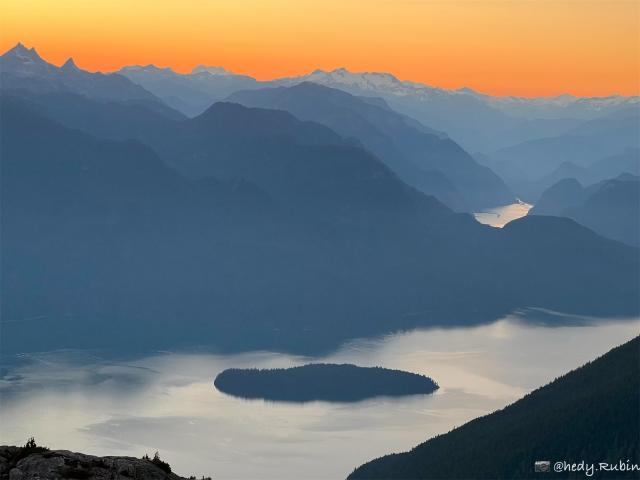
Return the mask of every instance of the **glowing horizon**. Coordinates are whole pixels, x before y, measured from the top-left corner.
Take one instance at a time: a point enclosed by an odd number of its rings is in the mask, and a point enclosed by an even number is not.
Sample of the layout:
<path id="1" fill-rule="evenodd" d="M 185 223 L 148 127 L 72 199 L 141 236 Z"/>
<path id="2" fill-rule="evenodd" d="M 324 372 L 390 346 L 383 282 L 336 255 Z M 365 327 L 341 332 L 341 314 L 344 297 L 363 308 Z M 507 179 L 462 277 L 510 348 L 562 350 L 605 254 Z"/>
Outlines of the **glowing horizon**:
<path id="1" fill-rule="evenodd" d="M 316 69 L 331 71 L 342 66 L 353 72 L 389 72 L 398 78 L 452 90 L 467 87 L 489 95 L 532 97 L 568 94 L 583 97 L 640 94 L 640 2 L 595 0 L 554 2 L 540 1 L 509 2 L 485 0 L 432 1 L 426 0 L 326 0 L 317 3 L 310 0 L 153 0 L 94 2 L 70 0 L 60 4 L 44 0 L 4 0 L 1 10 L 0 51 L 5 52 L 19 42 L 36 49 L 45 60 L 58 66 L 71 56 L 85 70 L 111 72 L 130 65 L 154 65 L 187 74 L 197 65 L 215 65 L 262 80 L 306 74 Z"/>

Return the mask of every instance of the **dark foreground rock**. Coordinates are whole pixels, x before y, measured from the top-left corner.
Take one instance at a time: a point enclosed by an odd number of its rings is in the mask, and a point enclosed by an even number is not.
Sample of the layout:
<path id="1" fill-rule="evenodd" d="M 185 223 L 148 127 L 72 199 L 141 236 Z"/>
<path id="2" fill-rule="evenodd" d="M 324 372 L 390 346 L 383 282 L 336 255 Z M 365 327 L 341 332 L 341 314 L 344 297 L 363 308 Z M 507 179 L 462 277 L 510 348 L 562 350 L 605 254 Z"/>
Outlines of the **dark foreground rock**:
<path id="1" fill-rule="evenodd" d="M 0 446 L 0 480 L 48 480 L 77 479 L 96 480 L 100 479 L 119 480 L 187 480 L 175 474 L 164 470 L 150 460 L 131 457 L 122 457 L 114 456 L 100 457 L 63 450 L 47 450 L 35 452 L 24 452 L 24 447 L 6 446 Z"/>

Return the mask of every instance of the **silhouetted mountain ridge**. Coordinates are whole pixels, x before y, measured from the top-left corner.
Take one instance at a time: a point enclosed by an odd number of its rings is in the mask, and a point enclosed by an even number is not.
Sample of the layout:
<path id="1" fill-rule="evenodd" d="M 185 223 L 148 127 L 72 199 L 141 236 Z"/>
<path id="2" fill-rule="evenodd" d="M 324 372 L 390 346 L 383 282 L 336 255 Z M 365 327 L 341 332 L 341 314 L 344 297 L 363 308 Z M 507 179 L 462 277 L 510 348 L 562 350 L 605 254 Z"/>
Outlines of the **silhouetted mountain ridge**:
<path id="1" fill-rule="evenodd" d="M 304 82 L 293 86 L 248 90 L 234 93 L 228 99 L 248 106 L 286 110 L 303 120 L 311 120 L 328 126 L 344 137 L 354 137 L 361 141 L 363 145 L 378 156 L 406 182 L 428 194 L 434 195 L 454 209 L 463 210 L 480 210 L 484 208 L 507 204 L 515 200 L 505 184 L 489 169 L 480 165 L 454 142 L 441 133 L 424 126 L 415 120 L 342 91 L 309 82 Z"/>

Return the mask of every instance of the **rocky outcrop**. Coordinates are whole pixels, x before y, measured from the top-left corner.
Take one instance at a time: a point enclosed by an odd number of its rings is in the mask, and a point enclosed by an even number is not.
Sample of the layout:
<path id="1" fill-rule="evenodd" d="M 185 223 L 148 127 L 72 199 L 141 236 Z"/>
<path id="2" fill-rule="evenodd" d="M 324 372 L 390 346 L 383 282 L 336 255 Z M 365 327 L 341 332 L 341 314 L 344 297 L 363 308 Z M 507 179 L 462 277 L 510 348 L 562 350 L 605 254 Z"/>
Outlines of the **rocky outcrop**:
<path id="1" fill-rule="evenodd" d="M 113 456 L 101 457 L 72 452 L 65 450 L 48 450 L 37 452 L 24 452 L 24 448 L 11 446 L 0 446 L 0 480 L 51 480 L 74 479 L 97 480 L 107 479 L 112 480 L 186 480 L 172 472 L 166 472 L 150 460 L 131 457 L 119 457 Z"/>

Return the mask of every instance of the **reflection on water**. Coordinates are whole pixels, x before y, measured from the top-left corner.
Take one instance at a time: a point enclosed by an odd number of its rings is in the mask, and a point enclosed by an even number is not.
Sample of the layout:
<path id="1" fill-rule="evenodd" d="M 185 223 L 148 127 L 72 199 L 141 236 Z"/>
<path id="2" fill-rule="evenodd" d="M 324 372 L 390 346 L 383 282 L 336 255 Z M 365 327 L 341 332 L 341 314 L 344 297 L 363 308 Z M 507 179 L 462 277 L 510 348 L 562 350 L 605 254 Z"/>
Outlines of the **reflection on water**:
<path id="1" fill-rule="evenodd" d="M 443 433 L 473 418 L 502 407 L 526 393 L 635 336 L 640 329 L 640 321 L 574 322 L 548 329 L 550 312 L 545 312 L 545 322 L 531 324 L 514 315 L 481 327 L 421 330 L 378 339 L 353 341 L 333 354 L 320 358 L 308 358 L 265 352 L 231 355 L 163 353 L 129 362 L 108 361 L 86 352 L 60 352 L 27 356 L 21 364 L 5 370 L 0 386 L 0 444 L 24 443 L 28 435 L 49 446 L 102 455 L 140 455 L 158 450 L 180 475 L 211 475 L 218 479 L 264 479 L 343 478 L 357 465 L 388 452 L 405 450 L 438 433 Z M 427 374 L 442 386 L 434 395 L 400 398 L 378 398 L 353 404 L 331 404 L 319 402 L 304 404 L 277 403 L 233 398 L 215 390 L 212 380 L 219 372 L 228 367 L 284 367 L 311 361 L 347 362 L 365 366 L 377 365 Z"/>
<path id="2" fill-rule="evenodd" d="M 519 218 L 526 216 L 533 205 L 519 201 L 516 203 L 491 209 L 481 212 L 475 213 L 474 216 L 478 222 L 495 227 L 501 228 L 508 223 Z"/>

